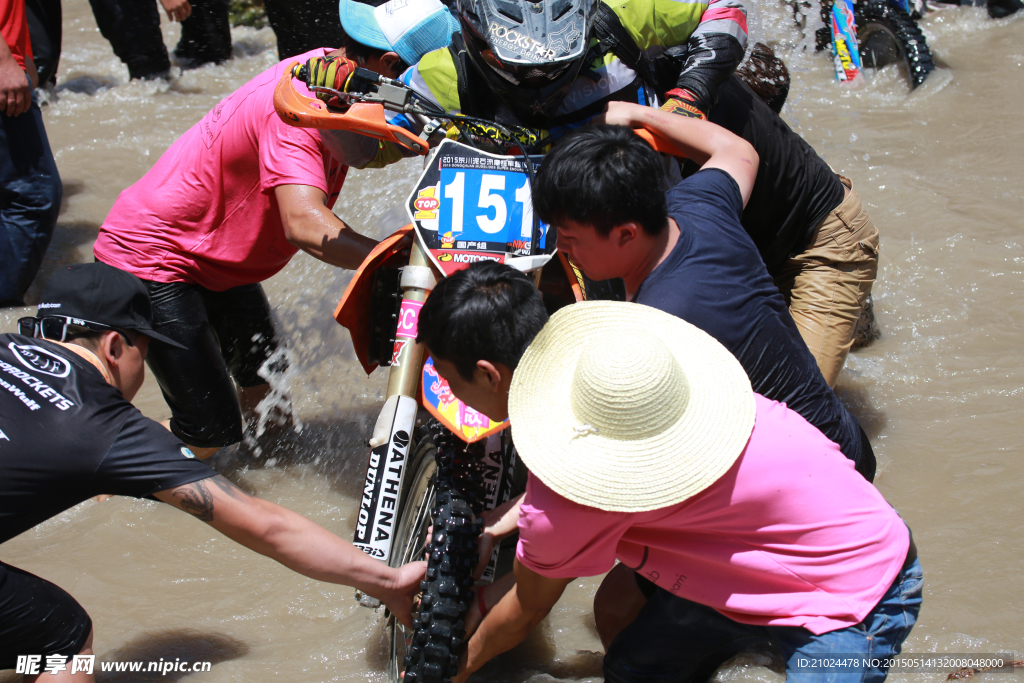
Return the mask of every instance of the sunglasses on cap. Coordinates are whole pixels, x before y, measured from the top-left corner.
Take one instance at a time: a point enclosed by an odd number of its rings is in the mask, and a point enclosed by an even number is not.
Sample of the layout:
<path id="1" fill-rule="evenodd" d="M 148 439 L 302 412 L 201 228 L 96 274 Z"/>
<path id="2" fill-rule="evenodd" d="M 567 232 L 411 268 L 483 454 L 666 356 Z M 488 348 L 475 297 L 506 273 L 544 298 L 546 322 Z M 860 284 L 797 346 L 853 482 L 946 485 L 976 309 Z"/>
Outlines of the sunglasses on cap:
<path id="1" fill-rule="evenodd" d="M 68 341 L 68 326 L 76 326 L 99 332 L 112 331 L 116 332 L 122 336 L 128 346 L 135 347 L 134 341 L 127 331 L 120 328 L 67 316 L 47 316 L 41 318 L 25 317 L 18 320 L 18 327 L 20 335 L 62 342 Z"/>

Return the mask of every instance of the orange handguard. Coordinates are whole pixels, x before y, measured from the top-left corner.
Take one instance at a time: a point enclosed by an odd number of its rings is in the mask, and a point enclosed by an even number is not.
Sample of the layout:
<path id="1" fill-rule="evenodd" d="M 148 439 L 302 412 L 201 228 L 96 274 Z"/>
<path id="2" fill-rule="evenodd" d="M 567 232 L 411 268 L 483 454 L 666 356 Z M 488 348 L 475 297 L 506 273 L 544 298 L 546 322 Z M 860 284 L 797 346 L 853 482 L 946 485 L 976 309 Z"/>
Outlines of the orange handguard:
<path id="1" fill-rule="evenodd" d="M 646 129 L 634 129 L 634 132 L 643 139 L 656 151 L 681 158 L 686 158 L 685 154 L 669 140 L 654 132 Z"/>
<path id="2" fill-rule="evenodd" d="M 275 89 L 274 106 L 279 117 L 287 124 L 299 127 L 335 130 L 345 130 L 394 144 L 417 155 L 426 155 L 429 149 L 425 141 L 403 128 L 386 123 L 384 105 L 371 103 L 355 103 L 344 112 L 333 112 L 320 100 L 301 95 L 293 86 L 292 68 L 298 64 L 293 62 L 284 72 Z"/>
<path id="3" fill-rule="evenodd" d="M 290 125 L 301 127 L 335 130 L 344 130 L 395 144 L 417 155 L 427 155 L 428 145 L 421 139 L 402 127 L 387 123 L 383 104 L 357 103 L 350 106 L 344 113 L 330 111 L 324 103 L 317 99 L 301 95 L 293 85 L 292 68 L 299 64 L 294 62 L 284 72 L 275 90 L 274 107 L 281 119 Z M 656 151 L 679 157 L 686 157 L 674 144 L 657 134 L 645 129 L 635 129 L 636 134 L 649 143 Z"/>

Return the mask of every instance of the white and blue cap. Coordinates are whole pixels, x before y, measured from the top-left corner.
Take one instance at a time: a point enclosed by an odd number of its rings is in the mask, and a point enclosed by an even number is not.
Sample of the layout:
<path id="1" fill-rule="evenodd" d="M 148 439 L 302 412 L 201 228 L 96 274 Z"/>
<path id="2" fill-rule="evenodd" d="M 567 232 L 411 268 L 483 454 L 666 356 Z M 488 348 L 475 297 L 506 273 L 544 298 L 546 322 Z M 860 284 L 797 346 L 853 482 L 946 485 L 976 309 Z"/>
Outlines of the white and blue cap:
<path id="1" fill-rule="evenodd" d="M 385 51 L 395 51 L 405 64 L 414 65 L 427 53 L 446 47 L 451 43 L 451 34 L 460 30 L 459 23 L 439 0 L 392 0 L 378 5 L 371 0 L 369 4 L 355 0 L 340 0 L 339 9 L 341 23 L 346 33 L 353 39 L 362 44 Z"/>

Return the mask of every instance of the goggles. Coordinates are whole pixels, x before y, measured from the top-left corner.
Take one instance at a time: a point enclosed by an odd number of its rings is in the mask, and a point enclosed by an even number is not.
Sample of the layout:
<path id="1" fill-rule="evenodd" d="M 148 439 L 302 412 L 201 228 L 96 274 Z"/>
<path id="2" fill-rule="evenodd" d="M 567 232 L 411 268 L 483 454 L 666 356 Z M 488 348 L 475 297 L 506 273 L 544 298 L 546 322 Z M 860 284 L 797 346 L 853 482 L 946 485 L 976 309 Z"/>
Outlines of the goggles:
<path id="1" fill-rule="evenodd" d="M 520 65 L 508 63 L 503 63 L 494 55 L 493 50 L 488 47 L 479 51 L 480 55 L 486 64 L 499 75 L 515 85 L 538 88 L 546 86 L 559 80 L 574 66 L 574 62 L 564 62 L 548 64 L 534 64 Z"/>
<path id="2" fill-rule="evenodd" d="M 68 326 L 77 326 L 100 332 L 113 331 L 121 335 L 128 346 L 135 346 L 134 341 L 127 331 L 116 327 L 67 316 L 47 316 L 42 318 L 30 317 L 25 317 L 18 320 L 18 328 L 20 335 L 62 342 L 68 341 Z"/>

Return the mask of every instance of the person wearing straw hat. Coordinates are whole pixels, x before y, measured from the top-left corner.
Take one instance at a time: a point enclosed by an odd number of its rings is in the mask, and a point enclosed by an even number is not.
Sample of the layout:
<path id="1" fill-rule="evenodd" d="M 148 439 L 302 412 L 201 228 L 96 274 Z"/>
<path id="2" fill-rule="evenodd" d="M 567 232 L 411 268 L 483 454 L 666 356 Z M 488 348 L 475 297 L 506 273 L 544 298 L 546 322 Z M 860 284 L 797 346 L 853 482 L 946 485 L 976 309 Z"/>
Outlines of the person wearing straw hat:
<path id="1" fill-rule="evenodd" d="M 870 482 L 875 474 L 875 457 L 865 432 L 828 385 L 754 243 L 742 225 L 743 210 L 751 196 L 761 161 L 751 144 L 714 124 L 616 101 L 606 109 L 604 126 L 586 126 L 560 139 L 545 158 L 532 192 L 535 215 L 556 229 L 558 247 L 593 280 L 623 278 L 628 300 L 644 303 L 687 320 L 714 336 L 740 360 L 757 392 L 788 405 L 835 442 Z M 700 170 L 668 190 L 661 157 L 630 130 L 646 126 L 674 142 L 688 158 L 702 165 Z"/>
<path id="2" fill-rule="evenodd" d="M 601 575 L 619 561 L 651 581 L 650 595 L 636 617 L 611 640 L 604 662 L 605 681 L 704 681 L 727 659 L 753 644 L 772 643 L 781 651 L 789 674 L 805 674 L 816 680 L 838 673 L 850 679 L 880 681 L 886 677 L 885 659 L 898 653 L 921 608 L 922 572 L 906 525 L 876 489 L 858 474 L 836 445 L 795 412 L 752 391 L 745 371 L 732 354 L 711 336 L 675 316 L 638 304 L 592 301 L 569 306 L 554 314 L 518 360 L 509 356 L 507 412 L 518 452 L 530 471 L 527 487 L 516 516 L 520 533 L 514 570 L 516 584 L 491 607 L 470 640 L 456 683 L 527 636 L 576 577 Z M 425 340 L 433 354 L 438 321 L 452 313 L 472 333 L 461 336 L 470 347 L 495 307 L 501 307 L 514 277 L 492 263 L 487 273 L 456 274 L 427 300 L 439 299 Z M 491 392 L 480 373 L 468 380 L 446 362 L 443 367 L 473 406 L 500 413 L 501 390 Z M 822 669 L 837 652 L 851 659 L 842 668 Z M 492 336 L 520 326 L 494 322 Z M 539 294 L 526 308 L 541 306 Z"/>

